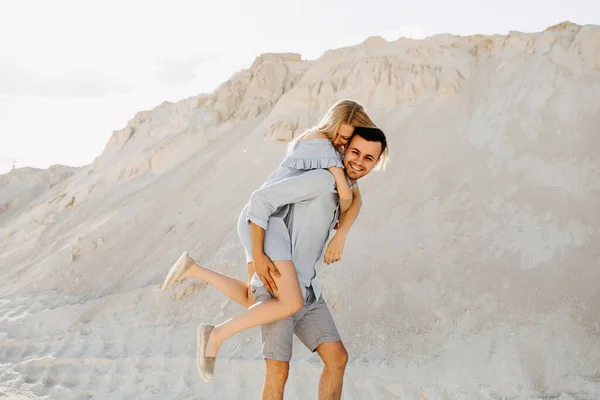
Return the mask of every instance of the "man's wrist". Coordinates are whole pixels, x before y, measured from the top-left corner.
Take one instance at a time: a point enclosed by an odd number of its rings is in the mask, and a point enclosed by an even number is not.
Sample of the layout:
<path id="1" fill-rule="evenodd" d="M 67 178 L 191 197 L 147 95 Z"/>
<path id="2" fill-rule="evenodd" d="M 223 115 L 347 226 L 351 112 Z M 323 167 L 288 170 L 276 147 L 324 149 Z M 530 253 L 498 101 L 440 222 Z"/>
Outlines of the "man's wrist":
<path id="1" fill-rule="evenodd" d="M 264 256 L 264 252 L 263 249 L 258 249 L 260 248 L 254 249 L 253 247 L 252 252 L 252 256 L 255 258 L 262 256 Z"/>

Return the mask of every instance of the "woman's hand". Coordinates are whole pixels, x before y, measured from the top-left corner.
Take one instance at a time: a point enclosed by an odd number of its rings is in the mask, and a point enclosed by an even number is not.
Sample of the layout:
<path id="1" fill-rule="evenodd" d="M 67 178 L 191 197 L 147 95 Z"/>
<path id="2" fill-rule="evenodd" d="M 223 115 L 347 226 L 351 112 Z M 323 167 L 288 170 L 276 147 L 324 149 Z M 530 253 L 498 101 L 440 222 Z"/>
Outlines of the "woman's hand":
<path id="1" fill-rule="evenodd" d="M 253 258 L 254 270 L 268 290 L 272 293 L 277 292 L 277 287 L 273 278 L 273 276 L 277 277 L 281 276 L 278 270 L 272 261 L 267 255 L 263 253 L 253 254 Z"/>
<path id="2" fill-rule="evenodd" d="M 325 253 L 324 258 L 324 262 L 329 265 L 330 264 L 341 260 L 342 255 L 344 248 L 346 236 L 342 234 L 338 231 L 331 240 L 328 244 Z"/>

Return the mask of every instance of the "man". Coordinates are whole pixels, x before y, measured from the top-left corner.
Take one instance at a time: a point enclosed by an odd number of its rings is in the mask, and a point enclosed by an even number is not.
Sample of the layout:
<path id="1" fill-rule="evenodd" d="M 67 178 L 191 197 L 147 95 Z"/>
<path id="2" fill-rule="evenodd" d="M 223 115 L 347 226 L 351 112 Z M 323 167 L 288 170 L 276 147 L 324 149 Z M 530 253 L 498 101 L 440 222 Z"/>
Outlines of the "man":
<path id="1" fill-rule="evenodd" d="M 303 174 L 262 188 L 254 192 L 248 212 L 253 246 L 259 252 L 254 259 L 255 274 L 252 280 L 252 291 L 257 302 L 268 299 L 277 273 L 275 266 L 264 254 L 263 243 L 266 226 L 265 222 L 277 210 L 286 205 L 290 205 L 286 221 L 292 245 L 292 256 L 305 301 L 303 308 L 291 317 L 261 326 L 263 355 L 266 361 L 266 374 L 262 396 L 263 400 L 283 400 L 284 388 L 288 377 L 294 333 L 310 351 L 316 351 L 324 362 L 324 366 L 319 385 L 319 400 L 340 400 L 344 373 L 348 356 L 328 307 L 321 294 L 321 289 L 316 277 L 316 265 L 320 262 L 330 232 L 337 220 L 338 200 L 333 175 L 326 170 L 312 170 Z M 349 179 L 356 180 L 365 176 L 387 159 L 387 141 L 382 131 L 376 128 L 356 128 L 344 152 L 344 166 Z M 345 229 L 342 224 L 338 229 Z"/>

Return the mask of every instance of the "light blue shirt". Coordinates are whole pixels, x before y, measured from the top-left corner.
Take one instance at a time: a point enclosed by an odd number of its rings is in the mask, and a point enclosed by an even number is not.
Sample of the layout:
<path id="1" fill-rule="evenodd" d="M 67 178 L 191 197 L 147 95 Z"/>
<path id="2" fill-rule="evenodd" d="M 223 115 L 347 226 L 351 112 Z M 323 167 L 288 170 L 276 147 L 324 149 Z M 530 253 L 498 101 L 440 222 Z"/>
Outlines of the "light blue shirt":
<path id="1" fill-rule="evenodd" d="M 283 219 L 289 231 L 292 249 L 292 256 L 304 298 L 306 295 L 306 288 L 312 286 L 317 300 L 321 294 L 321 288 L 316 276 L 316 266 L 323 258 L 326 242 L 333 227 L 338 218 L 338 203 L 339 199 L 335 186 L 335 179 L 329 171 L 322 169 L 316 169 L 264 186 L 253 193 L 250 200 L 246 218 L 266 230 L 272 215 Z M 252 286 L 263 286 L 262 282 L 255 272 L 251 280 Z"/>

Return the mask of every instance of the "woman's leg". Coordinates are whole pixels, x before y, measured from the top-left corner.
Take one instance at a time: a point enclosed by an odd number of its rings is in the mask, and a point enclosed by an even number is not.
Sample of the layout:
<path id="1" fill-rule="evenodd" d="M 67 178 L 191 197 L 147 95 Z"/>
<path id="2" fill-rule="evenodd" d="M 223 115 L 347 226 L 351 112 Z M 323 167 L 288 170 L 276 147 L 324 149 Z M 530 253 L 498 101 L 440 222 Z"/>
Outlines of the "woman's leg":
<path id="1" fill-rule="evenodd" d="M 245 312 L 218 325 L 213 329 L 209 337 L 205 353 L 205 357 L 216 357 L 220 346 L 226 339 L 244 330 L 288 317 L 301 309 L 304 303 L 296 271 L 293 262 L 289 260 L 283 261 L 274 261 L 274 263 L 281 274 L 280 278 L 274 277 L 278 289 L 274 294 L 274 298 L 256 304 L 251 307 Z"/>
<path id="2" fill-rule="evenodd" d="M 176 281 L 181 281 L 187 278 L 194 278 L 209 283 L 226 296 L 232 300 L 242 305 L 243 307 L 248 308 L 255 303 L 250 287 L 248 283 L 252 275 L 249 273 L 254 271 L 252 263 L 248 263 L 247 268 L 248 268 L 249 280 L 246 282 L 240 280 L 195 263 L 195 264 L 182 274 Z"/>

